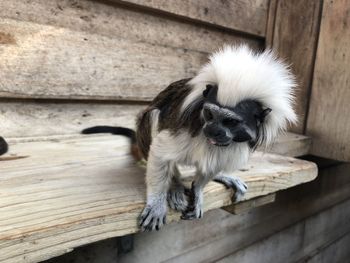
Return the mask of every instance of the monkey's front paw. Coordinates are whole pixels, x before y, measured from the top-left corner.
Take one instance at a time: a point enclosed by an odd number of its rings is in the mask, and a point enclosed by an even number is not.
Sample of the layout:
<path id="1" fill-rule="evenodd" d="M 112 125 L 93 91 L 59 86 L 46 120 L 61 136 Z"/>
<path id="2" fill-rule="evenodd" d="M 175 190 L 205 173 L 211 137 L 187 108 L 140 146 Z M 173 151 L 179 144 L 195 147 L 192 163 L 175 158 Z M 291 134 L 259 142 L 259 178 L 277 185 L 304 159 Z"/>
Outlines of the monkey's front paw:
<path id="1" fill-rule="evenodd" d="M 238 202 L 242 200 L 244 195 L 247 191 L 248 188 L 244 181 L 239 178 L 234 176 L 230 176 L 220 175 L 221 176 L 216 176 L 214 179 L 214 181 L 224 184 L 227 188 L 232 188 L 235 190 L 234 199 L 235 202 Z"/>
<path id="2" fill-rule="evenodd" d="M 171 189 L 169 190 L 167 198 L 169 206 L 173 209 L 179 211 L 185 211 L 188 207 L 188 198 L 185 193 L 185 188 L 183 187 L 181 188 Z"/>
<path id="3" fill-rule="evenodd" d="M 147 204 L 141 214 L 140 219 L 140 223 L 141 231 L 151 231 L 156 230 L 158 231 L 166 222 L 166 217 L 167 211 L 166 202 L 154 202 L 156 203 Z"/>
<path id="4" fill-rule="evenodd" d="M 194 207 L 191 207 L 187 210 L 182 213 L 181 219 L 186 220 L 190 220 L 202 218 L 203 214 L 202 204 L 198 204 Z"/>

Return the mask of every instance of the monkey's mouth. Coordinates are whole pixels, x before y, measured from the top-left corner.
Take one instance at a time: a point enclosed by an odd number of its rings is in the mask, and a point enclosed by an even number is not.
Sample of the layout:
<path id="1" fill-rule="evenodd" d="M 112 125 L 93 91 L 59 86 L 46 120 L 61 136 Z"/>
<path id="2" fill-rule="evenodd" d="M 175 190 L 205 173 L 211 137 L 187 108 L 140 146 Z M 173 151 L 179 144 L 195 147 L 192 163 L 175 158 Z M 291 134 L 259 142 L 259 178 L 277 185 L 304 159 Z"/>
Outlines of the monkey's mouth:
<path id="1" fill-rule="evenodd" d="M 230 143 L 231 142 L 226 142 L 224 143 L 218 142 L 215 140 L 211 138 L 207 138 L 207 141 L 209 144 L 217 146 L 222 147 L 228 146 Z"/>

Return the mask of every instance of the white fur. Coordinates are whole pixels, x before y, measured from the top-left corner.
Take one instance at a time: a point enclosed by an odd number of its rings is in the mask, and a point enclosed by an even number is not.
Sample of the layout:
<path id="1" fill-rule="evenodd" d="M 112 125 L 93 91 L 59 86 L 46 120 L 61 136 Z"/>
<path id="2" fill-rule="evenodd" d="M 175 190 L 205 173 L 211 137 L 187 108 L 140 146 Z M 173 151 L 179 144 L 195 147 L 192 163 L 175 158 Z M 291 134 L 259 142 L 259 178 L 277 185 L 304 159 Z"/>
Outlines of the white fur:
<path id="1" fill-rule="evenodd" d="M 159 121 L 159 116 L 160 112 L 159 109 L 155 109 L 151 111 L 150 121 L 151 123 L 151 136 L 152 138 L 156 137 L 158 133 Z"/>
<path id="2" fill-rule="evenodd" d="M 259 101 L 265 107 L 273 110 L 266 118 L 265 124 L 266 132 L 266 144 L 271 143 L 281 131 L 285 131 L 287 127 L 288 123 L 294 123 L 298 120 L 293 109 L 294 95 L 296 84 L 293 76 L 286 65 L 281 61 L 270 51 L 266 51 L 262 53 L 255 53 L 247 46 L 242 45 L 240 46 L 227 46 L 215 53 L 211 54 L 209 63 L 202 68 L 196 77 L 195 77 L 188 83 L 193 86 L 193 90 L 186 99 L 182 107 L 183 110 L 190 106 L 192 102 L 202 96 L 202 92 L 209 83 L 218 85 L 218 90 L 217 99 L 220 105 L 233 107 L 240 102 L 246 99 L 251 99 Z"/>
<path id="3" fill-rule="evenodd" d="M 155 154 L 154 158 L 163 162 L 170 162 L 185 165 L 195 165 L 203 175 L 208 175 L 213 176 L 222 171 L 227 172 L 232 172 L 240 168 L 247 163 L 249 157 L 250 151 L 249 147 L 247 143 L 234 143 L 226 147 L 219 147 L 208 143 L 204 135 L 200 134 L 199 136 L 193 137 L 187 132 L 182 132 L 177 135 L 173 135 L 167 130 L 163 130 L 152 140 L 151 150 L 152 154 Z"/>

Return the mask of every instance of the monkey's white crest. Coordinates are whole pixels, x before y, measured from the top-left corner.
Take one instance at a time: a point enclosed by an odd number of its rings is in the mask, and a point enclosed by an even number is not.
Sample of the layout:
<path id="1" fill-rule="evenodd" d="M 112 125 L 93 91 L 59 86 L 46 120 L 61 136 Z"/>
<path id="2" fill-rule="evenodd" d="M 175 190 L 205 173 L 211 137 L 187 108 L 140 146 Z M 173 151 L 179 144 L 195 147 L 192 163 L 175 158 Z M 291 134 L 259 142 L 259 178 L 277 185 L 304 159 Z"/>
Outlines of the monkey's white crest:
<path id="1" fill-rule="evenodd" d="M 287 127 L 288 123 L 294 123 L 298 120 L 293 108 L 294 96 L 294 92 L 296 85 L 294 77 L 287 66 L 281 61 L 269 50 L 262 53 L 253 52 L 248 46 L 242 45 L 240 46 L 226 46 L 211 55 L 209 63 L 202 68 L 196 77 L 195 77 L 188 83 L 194 87 L 191 93 L 185 100 L 182 109 L 188 107 L 192 102 L 200 97 L 207 84 L 214 84 L 218 85 L 217 101 L 223 106 L 233 107 L 243 100 L 255 100 L 261 103 L 263 107 L 272 109 L 271 113 L 267 116 L 265 122 L 266 144 L 271 143 L 281 131 L 285 131 Z"/>

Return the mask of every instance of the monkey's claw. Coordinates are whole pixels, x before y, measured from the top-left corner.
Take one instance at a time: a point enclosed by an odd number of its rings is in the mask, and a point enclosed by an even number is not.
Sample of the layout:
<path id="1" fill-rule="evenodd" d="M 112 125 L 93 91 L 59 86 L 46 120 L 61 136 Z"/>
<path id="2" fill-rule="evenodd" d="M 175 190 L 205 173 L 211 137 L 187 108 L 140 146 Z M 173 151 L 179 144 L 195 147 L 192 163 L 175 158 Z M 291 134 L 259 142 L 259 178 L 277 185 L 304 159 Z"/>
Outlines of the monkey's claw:
<path id="1" fill-rule="evenodd" d="M 233 188 L 235 191 L 234 197 L 233 197 L 235 202 L 237 202 L 241 201 L 248 188 L 245 182 L 238 177 L 232 176 L 219 175 L 214 178 L 214 181 L 224 184 L 227 188 Z"/>
<path id="2" fill-rule="evenodd" d="M 141 212 L 140 220 L 139 224 L 141 228 L 141 231 L 152 231 L 156 230 L 158 231 L 162 226 L 166 224 L 166 215 L 167 211 L 166 207 L 166 203 L 162 204 L 159 203 L 155 204 L 147 204 L 142 213 Z"/>

